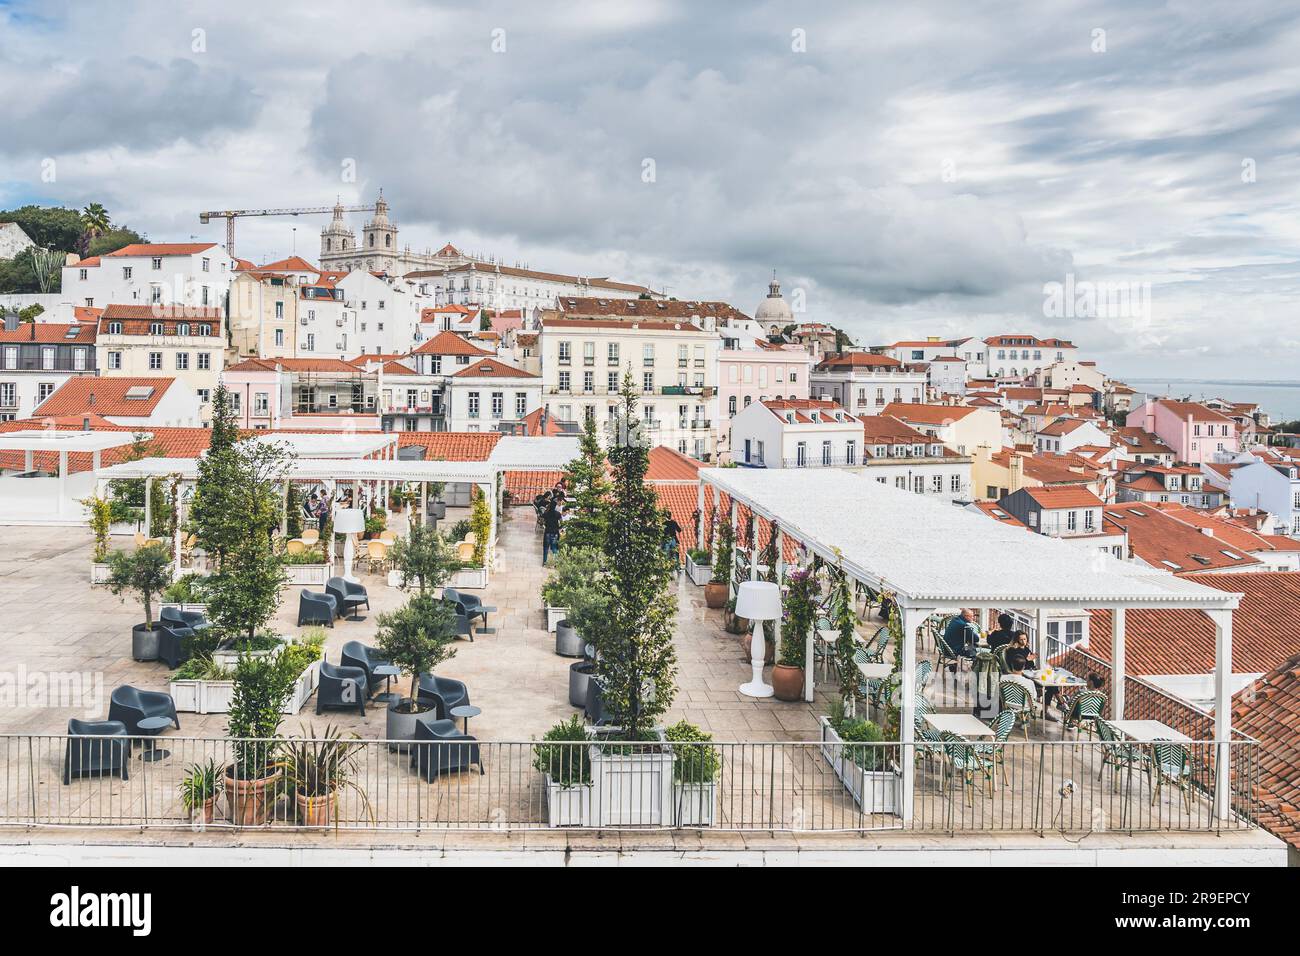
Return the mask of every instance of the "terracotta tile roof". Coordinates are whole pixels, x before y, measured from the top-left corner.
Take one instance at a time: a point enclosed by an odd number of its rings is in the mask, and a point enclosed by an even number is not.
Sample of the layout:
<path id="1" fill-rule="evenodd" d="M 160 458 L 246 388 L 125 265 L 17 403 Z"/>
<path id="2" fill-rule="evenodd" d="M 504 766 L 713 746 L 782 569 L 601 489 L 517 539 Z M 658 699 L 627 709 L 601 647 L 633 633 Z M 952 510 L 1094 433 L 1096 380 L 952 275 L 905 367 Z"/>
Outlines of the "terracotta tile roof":
<path id="1" fill-rule="evenodd" d="M 1122 447 L 1132 452 L 1173 456 L 1173 450 L 1157 437 L 1139 427 L 1133 426 L 1122 426 L 1116 429 L 1116 435 Z"/>
<path id="2" fill-rule="evenodd" d="M 559 312 L 568 317 L 635 317 L 649 319 L 688 319 L 694 316 L 715 318 L 721 321 L 743 321 L 751 318 L 728 303 L 720 301 L 664 300 L 559 296 L 556 300 Z"/>
<path id="3" fill-rule="evenodd" d="M 965 338 L 925 340 L 904 340 L 893 343 L 885 348 L 914 348 L 933 347 L 956 348 L 969 341 L 970 337 Z"/>
<path id="4" fill-rule="evenodd" d="M 399 447 L 423 446 L 425 460 L 454 461 L 482 461 L 487 459 L 502 436 L 500 432 L 399 432 Z"/>
<path id="5" fill-rule="evenodd" d="M 665 320 L 641 319 L 616 319 L 543 317 L 542 322 L 543 330 L 564 328 L 573 329 L 634 329 L 650 331 L 681 332 L 712 335 L 717 333 L 707 333 L 700 327 L 687 320 L 676 322 Z"/>
<path id="6" fill-rule="evenodd" d="M 895 402 L 887 405 L 881 412 L 885 415 L 892 416 L 906 422 L 917 422 L 930 425 L 940 425 L 958 421 L 979 410 L 969 406 L 953 406 Z"/>
<path id="7" fill-rule="evenodd" d="M 1120 488 L 1137 492 L 1166 492 L 1166 486 L 1158 479 L 1150 475 L 1144 475 L 1136 479 L 1117 482 Z"/>
<path id="8" fill-rule="evenodd" d="M 1089 490 L 1080 487 L 1024 487 L 1023 491 L 1044 509 L 1104 507 L 1104 502 Z"/>
<path id="9" fill-rule="evenodd" d="M 816 366 L 815 371 L 833 371 L 857 368 L 899 368 L 902 363 L 891 357 L 868 352 L 851 352 L 828 355 Z"/>
<path id="10" fill-rule="evenodd" d="M 479 348 L 460 336 L 450 331 L 441 331 L 432 338 L 421 344 L 412 354 L 488 356 L 495 354 Z"/>
<path id="11" fill-rule="evenodd" d="M 385 375 L 416 375 L 415 371 L 395 361 L 384 362 L 383 369 Z"/>
<path id="12" fill-rule="evenodd" d="M 1185 421 L 1207 421 L 1219 423 L 1230 423 L 1231 419 L 1224 415 L 1199 403 L 1175 401 L 1161 399 L 1156 402 Z"/>
<path id="13" fill-rule="evenodd" d="M 248 358 L 234 366 L 227 367 L 226 371 L 273 371 L 277 366 L 285 371 L 296 372 L 334 372 L 357 374 L 362 370 L 349 362 L 341 359 L 319 358 Z"/>
<path id="14" fill-rule="evenodd" d="M 544 409 L 539 407 L 520 420 L 523 426 L 523 436 L 528 437 L 556 436 L 565 434 L 553 415 L 544 416 Z M 545 424 L 545 430 L 543 434 L 543 420 Z"/>
<path id="15" fill-rule="evenodd" d="M 1008 400 L 1016 401 L 1041 402 L 1043 395 L 1043 390 L 1039 388 L 1019 387 L 1007 387 L 1001 390 L 1001 395 Z"/>
<path id="16" fill-rule="evenodd" d="M 174 309 L 168 306 L 109 304 L 103 308 L 99 321 L 99 334 L 147 335 L 156 334 L 151 329 L 160 324 L 163 335 L 178 335 L 178 325 L 185 324 L 189 326 L 188 336 L 198 337 L 200 326 L 208 326 L 208 337 L 219 339 L 222 335 L 223 311 L 218 308 L 178 307 Z M 123 330 L 119 333 L 109 333 L 108 323 L 120 323 Z"/>
<path id="17" fill-rule="evenodd" d="M 135 417 L 147 417 L 152 413 L 175 380 L 168 377 L 98 377 L 76 376 L 67 380 L 34 410 L 37 416 L 77 415 L 89 412 L 104 416 Z M 125 394 L 135 386 L 153 389 L 147 398 L 129 400 Z"/>
<path id="18" fill-rule="evenodd" d="M 96 256 L 81 259 L 67 268 L 92 268 L 100 266 L 102 257 Z"/>
<path id="19" fill-rule="evenodd" d="M 48 344 L 66 343 L 71 344 L 94 344 L 97 336 L 97 329 L 93 322 L 59 323 L 20 323 L 17 329 L 8 332 L 0 326 L 0 342 L 9 343 L 34 342 Z M 68 335 L 75 330 L 76 336 Z"/>
<path id="20" fill-rule="evenodd" d="M 1205 573 L 1258 567 L 1261 562 L 1243 551 L 1232 548 L 1224 542 L 1205 534 L 1198 528 L 1177 520 L 1159 509 L 1144 503 L 1109 504 L 1104 511 L 1106 525 L 1126 530 L 1132 552 L 1152 567 L 1171 571 L 1180 575 L 1196 574 L 1199 580 L 1213 576 Z"/>
<path id="21" fill-rule="evenodd" d="M 787 415 L 793 414 L 793 422 L 800 424 L 814 424 L 812 412 L 835 412 L 842 413 L 844 421 L 837 423 L 832 415 L 829 419 L 824 417 L 820 421 L 840 424 L 849 423 L 857 423 L 855 419 L 835 401 L 819 399 L 762 399 L 760 404 L 781 420 L 788 421 Z"/>
<path id="22" fill-rule="evenodd" d="M 1027 532 L 1030 528 L 1013 515 L 1003 509 L 997 502 L 987 501 L 974 502 L 975 507 L 989 517 L 1002 523 L 1024 528 Z"/>
<path id="23" fill-rule="evenodd" d="M 1069 341 L 1052 338 L 1042 339 L 1026 334 L 1009 333 L 991 337 L 984 340 L 985 344 L 996 347 L 1021 347 L 1074 348 L 1073 344 Z"/>
<path id="24" fill-rule="evenodd" d="M 540 377 L 512 366 L 493 358 L 479 361 L 454 374 L 453 377 L 532 378 Z"/>
<path id="25" fill-rule="evenodd" d="M 98 308 L 82 306 L 75 306 L 73 310 L 75 315 L 73 317 L 75 322 L 97 324 L 99 318 L 103 311 L 103 308 Z"/>
<path id="26" fill-rule="evenodd" d="M 701 463 L 666 446 L 655 446 L 649 450 L 649 464 L 646 479 L 650 481 L 697 481 Z"/>
<path id="27" fill-rule="evenodd" d="M 1257 820 L 1261 825 L 1296 849 L 1300 850 L 1300 654 L 1282 662 L 1235 696 L 1232 712 L 1233 727 L 1258 741 L 1258 781 L 1254 796 L 1257 802 Z"/>
<path id="28" fill-rule="evenodd" d="M 188 256 L 197 254 L 217 247 L 217 243 L 140 243 L 128 245 L 111 253 L 107 254 L 103 257 L 129 257 Z"/>
<path id="29" fill-rule="evenodd" d="M 1038 434 L 1051 437 L 1068 435 L 1086 423 L 1078 419 L 1064 418 L 1060 418 L 1048 424 L 1039 430 Z"/>
<path id="30" fill-rule="evenodd" d="M 653 293 L 648 287 L 615 281 L 604 277 L 581 277 L 536 271 L 480 262 L 476 262 L 444 268 L 406 273 L 406 278 L 439 277 L 448 274 L 474 271 L 479 274 L 498 274 L 575 285 L 584 282 L 590 287 L 646 294 Z"/>
<path id="31" fill-rule="evenodd" d="M 321 270 L 316 266 L 298 256 L 292 256 L 274 262 L 255 267 L 258 271 L 279 272 L 306 272 L 319 274 Z"/>
<path id="32" fill-rule="evenodd" d="M 150 457 L 196 458 L 209 446 L 210 429 L 198 427 L 149 427 L 143 431 L 152 436 L 149 444 Z M 44 417 L 0 423 L 0 432 L 48 428 L 81 431 L 86 418 L 90 419 L 92 430 L 132 433 L 142 432 L 140 426 L 114 425 L 95 413 L 83 416 Z M 88 472 L 93 466 L 93 456 L 89 453 L 69 453 L 68 473 Z M 33 465 L 36 469 L 52 471 L 58 469 L 57 452 L 39 452 L 34 455 Z M 0 452 L 0 467 L 16 469 L 23 467 L 24 452 Z M 101 453 L 101 467 L 119 463 L 131 449 L 127 448 L 107 449 Z"/>
<path id="33" fill-rule="evenodd" d="M 503 472 L 503 486 L 517 504 L 531 503 L 532 499 L 542 492 L 554 486 L 565 474 L 561 471 L 511 471 Z"/>
<path id="34" fill-rule="evenodd" d="M 1234 614 L 1233 673 L 1265 673 L 1300 653 L 1300 629 L 1294 625 L 1300 618 L 1300 572 L 1252 572 L 1211 574 L 1198 577 L 1197 583 L 1220 590 L 1245 595 Z M 1213 625 L 1203 612 L 1192 609 L 1129 609 L 1126 614 L 1125 641 L 1126 672 L 1138 675 L 1205 674 L 1214 672 L 1215 638 Z M 1091 610 L 1088 652 L 1108 662 L 1111 658 L 1111 615 L 1109 609 Z"/>

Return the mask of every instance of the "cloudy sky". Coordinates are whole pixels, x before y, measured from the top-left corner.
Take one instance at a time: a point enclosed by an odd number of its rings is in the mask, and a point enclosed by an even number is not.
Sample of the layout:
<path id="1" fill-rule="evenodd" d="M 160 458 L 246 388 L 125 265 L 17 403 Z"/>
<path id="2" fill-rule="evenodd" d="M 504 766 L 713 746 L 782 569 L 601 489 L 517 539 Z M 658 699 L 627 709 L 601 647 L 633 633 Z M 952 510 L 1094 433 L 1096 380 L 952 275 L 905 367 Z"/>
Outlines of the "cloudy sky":
<path id="1" fill-rule="evenodd" d="M 869 345 L 905 337 L 1022 331 L 1073 338 L 1116 375 L 1300 379 L 1296 295 L 1300 279 L 1300 13 L 1287 2 L 942 3 L 692 3 L 663 0 L 457 4 L 279 2 L 73 4 L 0 2 L 0 204 L 104 202 L 116 219 L 161 240 L 224 239 L 223 225 L 200 226 L 199 209 L 370 202 L 382 186 L 405 243 L 420 249 L 445 243 L 538 268 L 644 282 L 682 298 L 721 298 L 752 312 L 774 268 L 809 319 L 832 321 Z M 256 261 L 317 250 L 321 219 L 241 220 L 238 254 Z M 1061 309 L 1047 290 L 1075 290 Z"/>

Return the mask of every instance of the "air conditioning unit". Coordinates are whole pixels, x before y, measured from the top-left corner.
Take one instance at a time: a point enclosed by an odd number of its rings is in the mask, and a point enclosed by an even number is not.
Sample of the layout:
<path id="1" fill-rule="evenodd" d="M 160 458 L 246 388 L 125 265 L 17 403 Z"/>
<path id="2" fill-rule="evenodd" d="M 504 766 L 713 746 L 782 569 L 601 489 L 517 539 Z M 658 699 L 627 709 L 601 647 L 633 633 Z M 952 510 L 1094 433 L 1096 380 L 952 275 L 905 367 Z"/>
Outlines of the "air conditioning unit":
<path id="1" fill-rule="evenodd" d="M 301 317 L 300 320 L 300 324 L 303 326 L 307 326 L 309 321 L 307 317 Z"/>
<path id="2" fill-rule="evenodd" d="M 345 344 L 342 341 L 336 342 L 336 347 L 335 345 L 336 350 L 343 350 Z"/>
<path id="3" fill-rule="evenodd" d="M 336 327 L 344 327 L 344 319 L 340 318 L 341 319 L 336 319 Z"/>

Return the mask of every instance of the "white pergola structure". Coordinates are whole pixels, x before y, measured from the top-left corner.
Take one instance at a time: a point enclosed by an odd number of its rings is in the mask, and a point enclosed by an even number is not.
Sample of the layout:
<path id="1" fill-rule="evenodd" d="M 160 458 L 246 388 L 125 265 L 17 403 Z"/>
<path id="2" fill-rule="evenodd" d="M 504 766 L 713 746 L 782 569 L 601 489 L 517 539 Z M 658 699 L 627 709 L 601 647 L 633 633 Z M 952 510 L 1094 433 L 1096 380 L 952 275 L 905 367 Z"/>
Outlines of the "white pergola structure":
<path id="1" fill-rule="evenodd" d="M 24 472 L 34 471 L 35 453 L 58 453 L 58 467 L 53 489 L 56 501 L 52 517 L 55 521 L 72 520 L 84 520 L 84 509 L 70 515 L 68 487 L 68 455 L 72 453 L 89 453 L 92 457 L 92 467 L 98 471 L 102 451 L 131 445 L 135 436 L 128 432 L 58 430 L 52 429 L 21 430 L 0 434 L 0 451 L 20 451 L 24 453 Z M 47 490 L 42 483 L 51 480 L 5 476 L 6 485 L 16 482 L 23 482 L 23 490 L 30 488 L 38 492 Z M 48 494 L 20 495 L 14 494 L 14 502 L 25 508 L 48 499 Z"/>
<path id="2" fill-rule="evenodd" d="M 490 579 L 499 515 L 498 476 L 506 470 L 557 470 L 578 454 L 578 439 L 566 437 L 527 438 L 503 437 L 486 461 L 401 460 L 396 457 L 397 436 L 364 434 L 333 436 L 272 433 L 264 440 L 280 442 L 282 438 L 295 456 L 289 461 L 283 493 L 287 507 L 288 484 L 292 482 L 320 482 L 332 490 L 338 483 L 373 483 L 384 490 L 395 484 L 420 483 L 420 500 L 426 515 L 429 483 L 459 483 L 479 486 L 489 506 L 490 529 L 484 570 Z M 105 483 L 115 479 L 143 479 L 146 484 L 146 528 L 149 521 L 149 489 L 155 479 L 178 479 L 182 485 L 194 483 L 198 476 L 198 458 L 145 458 L 98 469 L 95 474 L 101 493 Z M 311 451 L 332 446 L 336 453 L 348 449 L 374 457 L 311 457 Z M 179 570 L 181 543 L 179 520 L 173 544 Z M 339 446 L 340 440 L 357 439 L 353 446 Z M 386 490 L 379 500 L 387 502 Z M 304 449 L 307 457 L 297 456 Z"/>
<path id="3" fill-rule="evenodd" d="M 1125 717 L 1124 623 L 1127 608 L 1200 609 L 1213 623 L 1216 635 L 1215 690 L 1216 814 L 1224 820 L 1230 816 L 1231 665 L 1233 612 L 1242 596 L 1199 585 L 1193 581 L 1002 524 L 944 502 L 882 484 L 870 478 L 835 469 L 776 469 L 715 468 L 700 470 L 699 507 L 704 514 L 710 489 L 715 513 L 723 493 L 731 498 L 733 528 L 739 506 L 778 525 L 780 539 L 791 538 L 807 551 L 840 568 L 852 580 L 893 595 L 899 609 L 903 632 L 900 731 L 903 761 L 902 817 L 910 821 L 913 809 L 916 631 L 931 614 L 955 608 L 1021 608 L 1035 611 L 1040 654 L 1045 637 L 1045 612 L 1054 608 L 1110 608 L 1113 614 L 1112 663 L 1112 713 L 1117 720 Z M 812 701 L 813 668 L 806 667 L 805 698 Z M 805 661 L 813 660 L 811 633 Z M 784 540 L 776 541 L 779 562 Z M 758 562 L 750 558 L 752 577 Z"/>

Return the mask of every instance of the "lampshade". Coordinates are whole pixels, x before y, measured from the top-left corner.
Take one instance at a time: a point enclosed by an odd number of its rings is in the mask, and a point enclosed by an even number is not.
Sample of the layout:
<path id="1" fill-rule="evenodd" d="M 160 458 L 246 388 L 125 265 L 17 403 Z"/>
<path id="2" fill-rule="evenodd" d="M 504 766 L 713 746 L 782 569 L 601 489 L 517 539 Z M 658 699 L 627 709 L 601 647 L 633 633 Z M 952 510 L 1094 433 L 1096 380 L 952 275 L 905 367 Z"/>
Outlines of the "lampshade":
<path id="1" fill-rule="evenodd" d="M 365 529 L 365 514 L 362 509 L 354 508 L 338 508 L 334 514 L 334 530 L 336 534 L 355 533 L 362 533 Z"/>
<path id="2" fill-rule="evenodd" d="M 740 617 L 755 621 L 778 620 L 782 613 L 780 588 L 775 583 L 759 581 L 742 581 L 739 586 L 736 599 L 735 614 Z"/>

